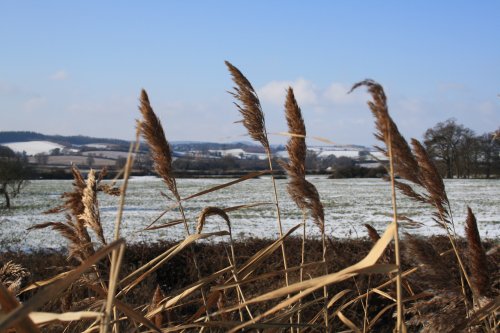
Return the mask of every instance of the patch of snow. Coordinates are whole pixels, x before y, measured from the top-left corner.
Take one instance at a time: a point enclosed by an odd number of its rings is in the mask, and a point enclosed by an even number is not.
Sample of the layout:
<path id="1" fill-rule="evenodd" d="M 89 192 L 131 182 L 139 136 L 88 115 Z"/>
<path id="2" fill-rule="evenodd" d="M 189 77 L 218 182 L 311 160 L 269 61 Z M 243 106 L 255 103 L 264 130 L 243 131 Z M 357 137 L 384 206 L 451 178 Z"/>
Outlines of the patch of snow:
<path id="1" fill-rule="evenodd" d="M 85 144 L 84 146 L 92 148 L 103 149 L 107 148 L 109 146 L 106 144 L 91 143 L 89 144 Z"/>
<path id="2" fill-rule="evenodd" d="M 64 146 L 48 141 L 30 141 L 26 142 L 16 142 L 1 144 L 8 147 L 14 151 L 21 153 L 25 151 L 27 155 L 35 155 L 40 153 L 44 153 L 49 154 L 52 149 L 59 148 L 63 150 Z"/>
<path id="3" fill-rule="evenodd" d="M 357 150 L 342 150 L 344 151 L 338 150 L 326 150 L 318 154 L 318 157 L 323 158 L 325 158 L 332 155 L 338 158 L 339 157 L 346 157 L 354 159 L 358 159 L 359 157 L 359 151 Z"/>

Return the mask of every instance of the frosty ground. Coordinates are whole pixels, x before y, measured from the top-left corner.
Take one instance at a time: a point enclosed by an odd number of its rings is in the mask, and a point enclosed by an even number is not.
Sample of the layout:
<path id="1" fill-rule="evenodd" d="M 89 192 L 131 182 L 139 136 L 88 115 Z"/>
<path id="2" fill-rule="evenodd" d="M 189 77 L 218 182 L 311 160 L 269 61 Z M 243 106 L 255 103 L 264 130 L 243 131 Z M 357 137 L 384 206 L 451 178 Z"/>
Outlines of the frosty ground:
<path id="1" fill-rule="evenodd" d="M 368 223 L 381 232 L 392 219 L 392 210 L 389 183 L 379 179 L 344 179 L 332 180 L 322 176 L 315 176 L 308 179 L 317 186 L 325 209 L 326 233 L 331 238 L 358 238 L 367 236 L 363 224 Z M 0 211 L 0 246 L 4 249 L 31 251 L 35 249 L 57 249 L 65 246 L 65 241 L 52 230 L 36 230 L 27 232 L 27 228 L 39 223 L 51 221 L 64 221 L 64 215 L 43 215 L 44 211 L 61 204 L 60 195 L 65 191 L 71 191 L 71 180 L 39 180 L 32 181 L 28 188 L 14 200 L 14 209 Z M 266 178 L 247 181 L 185 202 L 185 210 L 193 230 L 197 216 L 205 206 L 216 206 L 222 208 L 257 203 L 261 205 L 229 213 L 235 237 L 242 240 L 247 237 L 268 238 L 277 238 L 276 213 L 272 206 L 273 197 L 271 180 Z M 154 177 L 140 177 L 131 179 L 127 193 L 121 234 L 130 242 L 165 240 L 180 240 L 184 235 L 183 225 L 151 231 L 143 230 L 164 212 L 169 209 L 159 220 L 157 225 L 181 218 L 177 209 L 170 209 L 173 202 L 161 194 L 167 191 L 162 181 Z M 447 180 L 445 183 L 450 201 L 457 233 L 462 235 L 467 206 L 471 207 L 477 218 L 481 236 L 496 240 L 500 234 L 500 180 Z M 425 225 L 418 228 L 403 227 L 403 232 L 424 235 L 443 234 L 442 230 L 432 221 L 432 209 L 398 195 L 398 212 Z M 278 180 L 280 204 L 285 231 L 302 222 L 302 214 L 291 201 L 286 191 L 286 180 Z M 100 211 L 106 235 L 111 237 L 119 199 L 102 194 L 99 198 Z M 207 188 L 230 181 L 230 179 L 178 179 L 180 196 L 185 197 Z M 209 218 L 204 230 L 208 232 L 227 228 L 218 217 Z M 307 221 L 308 233 L 312 238 L 320 233 L 311 221 Z"/>

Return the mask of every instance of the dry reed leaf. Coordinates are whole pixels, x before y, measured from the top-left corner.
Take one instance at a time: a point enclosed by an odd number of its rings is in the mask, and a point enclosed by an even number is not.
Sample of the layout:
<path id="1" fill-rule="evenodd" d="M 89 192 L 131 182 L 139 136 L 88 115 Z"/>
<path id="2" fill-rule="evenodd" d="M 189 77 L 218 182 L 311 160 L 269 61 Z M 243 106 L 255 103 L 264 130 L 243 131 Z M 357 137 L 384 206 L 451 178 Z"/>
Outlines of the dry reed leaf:
<path id="1" fill-rule="evenodd" d="M 309 138 L 314 140 L 332 145 L 337 145 L 336 143 L 326 138 L 315 136 L 310 137 L 308 136 L 294 133 L 286 132 L 274 132 L 272 133 L 267 133 L 269 134 L 282 136 L 289 137 L 294 137 Z"/>
<path id="2" fill-rule="evenodd" d="M 51 300 L 75 281 L 88 269 L 104 257 L 114 249 L 124 244 L 124 239 L 115 241 L 100 249 L 64 278 L 48 286 L 40 291 L 22 305 L 11 312 L 7 316 L 0 324 L 0 331 L 17 323 L 25 319 L 33 310 L 42 306 Z"/>
<path id="3" fill-rule="evenodd" d="M 146 317 L 139 313 L 131 307 L 118 299 L 114 299 L 114 305 L 129 318 L 152 330 L 156 332 L 161 332 L 160 328 L 158 327 Z M 107 293 L 101 287 L 97 285 L 90 285 L 89 288 L 96 292 L 99 296 L 104 299 L 107 297 Z"/>
<path id="4" fill-rule="evenodd" d="M 187 321 L 188 322 L 193 322 L 200 318 L 202 314 L 207 313 L 205 312 L 211 309 L 211 308 L 216 307 L 220 297 L 222 293 L 221 291 L 211 291 L 207 298 L 206 305 L 207 306 L 203 305 L 196 311 L 196 313 L 191 316 Z"/>
<path id="5" fill-rule="evenodd" d="M 394 303 L 386 306 L 375 315 L 370 321 L 367 328 L 367 331 L 370 331 L 379 319 L 389 310 L 398 305 L 395 303 Z"/>
<path id="6" fill-rule="evenodd" d="M 249 276 L 260 264 L 276 250 L 281 247 L 281 245 L 286 238 L 299 228 L 303 224 L 298 224 L 281 237 L 265 248 L 260 250 L 256 253 L 238 270 L 237 275 L 241 277 L 243 280 Z"/>
<path id="7" fill-rule="evenodd" d="M 301 268 L 304 269 L 315 267 L 320 267 L 325 265 L 325 261 L 320 261 L 318 262 L 313 262 L 293 267 L 287 269 L 277 270 L 270 272 L 264 273 L 260 275 L 251 278 L 247 278 L 242 280 L 240 280 L 236 283 L 226 283 L 222 285 L 215 286 L 210 289 L 214 290 L 221 290 L 230 289 L 239 286 L 255 282 L 255 281 L 267 279 L 271 278 L 275 276 L 300 270 Z"/>
<path id="8" fill-rule="evenodd" d="M 251 208 L 259 206 L 270 205 L 274 204 L 271 202 L 259 202 L 255 203 L 242 205 L 239 205 L 225 208 L 221 209 L 226 213 L 243 209 Z M 167 228 L 183 223 L 184 219 L 176 219 L 156 226 L 152 226 L 152 224 L 151 224 L 143 230 L 155 230 L 165 228 Z"/>
<path id="9" fill-rule="evenodd" d="M 280 297 L 297 292 L 301 292 L 289 298 L 288 298 L 264 313 L 249 321 L 232 329 L 231 332 L 235 332 L 244 327 L 278 311 L 287 307 L 320 288 L 330 284 L 342 281 L 358 274 L 366 274 L 389 273 L 393 272 L 397 269 L 397 265 L 387 264 L 376 265 L 376 262 L 384 252 L 387 246 L 393 238 L 397 226 L 394 222 L 389 225 L 381 238 L 373 247 L 364 259 L 355 264 L 336 273 L 326 275 L 283 287 L 256 297 L 240 305 L 225 310 L 232 311 L 247 305 L 268 301 Z"/>
<path id="10" fill-rule="evenodd" d="M 18 294 L 21 294 L 27 291 L 35 289 L 52 283 L 56 281 L 64 278 L 72 272 L 74 270 L 70 270 L 59 274 L 53 277 L 48 279 L 35 282 L 20 290 Z"/>
<path id="11" fill-rule="evenodd" d="M 20 322 L 14 323 L 10 325 L 6 324 L 2 330 L 2 325 L 8 318 L 8 314 L 5 314 L 6 312 L 13 311 L 21 306 L 19 302 L 11 292 L 1 283 L 0 284 L 0 332 L 7 332 L 9 327 L 13 327 L 16 332 L 23 333 L 38 333 L 40 332 L 31 319 L 27 318 Z"/>
<path id="12" fill-rule="evenodd" d="M 29 315 L 30 319 L 37 325 L 49 323 L 55 321 L 69 322 L 70 321 L 76 321 L 84 319 L 100 318 L 103 314 L 101 312 L 85 311 L 81 311 L 79 312 L 52 313 L 46 312 L 31 312 Z"/>
<path id="13" fill-rule="evenodd" d="M 396 302 L 396 299 L 387 293 L 377 288 L 373 288 L 370 290 L 377 294 L 381 295 L 381 296 L 390 300 L 394 302 Z"/>
<path id="14" fill-rule="evenodd" d="M 361 330 L 350 320 L 340 311 L 337 313 L 337 317 L 347 326 L 352 330 L 355 332 L 361 332 Z"/>
<path id="15" fill-rule="evenodd" d="M 228 187 L 246 180 L 256 178 L 263 175 L 269 174 L 273 173 L 269 170 L 262 170 L 264 171 L 252 172 L 247 174 L 235 180 L 219 185 L 210 188 L 199 192 L 189 196 L 182 199 L 182 201 L 186 201 L 202 195 L 203 195 L 222 189 Z"/>
<path id="16" fill-rule="evenodd" d="M 230 234 L 231 232 L 231 223 L 228 216 L 224 210 L 217 207 L 213 207 L 209 206 L 211 207 L 205 207 L 200 214 L 198 218 L 198 220 L 196 228 L 196 233 L 199 234 L 202 232 L 205 222 L 207 217 L 215 215 L 218 215 L 224 219 L 228 227 L 228 230 Z"/>
<path id="17" fill-rule="evenodd" d="M 160 229 L 167 228 L 178 225 L 184 223 L 184 219 L 176 219 L 156 226 L 152 226 L 152 224 L 151 224 L 143 230 L 147 231 L 156 230 Z"/>
<path id="18" fill-rule="evenodd" d="M 333 306 L 337 301 L 341 299 L 346 295 L 351 292 L 353 291 L 349 289 L 344 289 L 336 294 L 331 298 L 327 304 L 327 308 L 329 308 Z"/>
<path id="19" fill-rule="evenodd" d="M 163 302 L 156 308 L 148 312 L 145 317 L 151 319 L 157 314 L 165 310 L 172 308 L 177 305 L 180 301 L 194 292 L 198 290 L 205 285 L 216 280 L 221 276 L 233 270 L 232 265 L 223 269 L 213 273 L 209 276 L 201 279 L 193 284 L 183 289 L 180 293 L 175 296 L 168 299 Z"/>
<path id="20" fill-rule="evenodd" d="M 208 238 L 214 236 L 224 236 L 230 234 L 226 231 L 221 231 L 217 232 L 202 234 L 193 234 L 186 237 L 182 242 L 168 250 L 163 254 L 157 257 L 141 267 L 122 280 L 119 284 L 125 284 L 139 273 L 145 269 L 144 267 L 152 267 L 148 269 L 132 282 L 122 289 L 122 293 L 127 293 L 134 287 L 146 278 L 150 274 L 155 271 L 163 264 L 169 260 L 178 253 L 191 244 L 198 240 Z"/>
<path id="21" fill-rule="evenodd" d="M 299 312 L 304 310 L 314 305 L 324 302 L 324 297 L 318 297 L 309 302 L 303 303 L 299 303 L 292 307 L 284 311 L 279 313 L 275 316 L 270 319 L 263 321 L 264 324 L 272 324 L 276 326 L 273 328 L 265 329 L 264 333 L 279 332 L 283 331 L 283 329 L 294 328 L 299 328 L 310 329 L 313 331 L 320 331 L 324 330 L 324 326 L 320 324 L 315 324 L 314 320 L 307 323 L 296 322 L 298 323 L 291 323 L 290 320 L 293 316 Z M 320 315 L 323 315 L 323 311 L 324 310 L 320 311 Z"/>
<path id="22" fill-rule="evenodd" d="M 111 312 L 114 306 L 116 291 L 120 268 L 124 253 L 125 249 L 125 244 L 121 244 L 118 249 L 113 250 L 111 257 L 111 262 L 110 266 L 108 288 L 103 317 L 100 324 L 100 333 L 107 333 L 110 325 Z"/>

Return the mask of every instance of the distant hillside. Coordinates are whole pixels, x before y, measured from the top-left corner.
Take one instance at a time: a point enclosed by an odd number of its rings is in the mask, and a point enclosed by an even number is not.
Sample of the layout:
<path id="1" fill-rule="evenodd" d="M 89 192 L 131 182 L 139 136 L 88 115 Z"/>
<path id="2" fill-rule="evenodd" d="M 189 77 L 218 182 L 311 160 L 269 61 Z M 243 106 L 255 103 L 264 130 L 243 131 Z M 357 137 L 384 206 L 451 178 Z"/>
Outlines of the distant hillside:
<path id="1" fill-rule="evenodd" d="M 130 142 L 124 140 L 105 138 L 96 138 L 85 136 L 73 136 L 51 135 L 47 135 L 35 132 L 25 131 L 0 131 L 0 144 L 5 143 L 16 142 L 39 141 L 49 141 L 53 142 L 58 143 L 64 146 L 92 144 L 99 143 L 111 144 L 128 147 Z"/>

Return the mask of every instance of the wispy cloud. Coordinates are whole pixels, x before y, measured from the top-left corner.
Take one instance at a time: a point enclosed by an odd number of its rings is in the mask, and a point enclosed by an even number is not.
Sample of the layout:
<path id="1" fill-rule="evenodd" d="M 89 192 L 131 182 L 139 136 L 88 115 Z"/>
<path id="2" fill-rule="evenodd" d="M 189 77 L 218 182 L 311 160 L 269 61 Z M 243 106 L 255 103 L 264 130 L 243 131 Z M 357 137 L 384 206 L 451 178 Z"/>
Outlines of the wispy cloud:
<path id="1" fill-rule="evenodd" d="M 23 107 L 25 111 L 32 112 L 45 106 L 47 102 L 46 98 L 45 98 L 41 96 L 36 96 L 31 98 L 30 98 L 23 103 Z"/>
<path id="2" fill-rule="evenodd" d="M 15 85 L 11 83 L 3 81 L 0 81 L 0 95 L 8 96 L 12 96 L 20 94 L 22 91 L 22 89 Z"/>
<path id="3" fill-rule="evenodd" d="M 283 105 L 285 100 L 286 90 L 289 86 L 293 88 L 298 103 L 302 105 L 312 105 L 318 103 L 318 90 L 312 82 L 302 78 L 300 78 L 294 81 L 271 81 L 258 90 L 259 97 L 264 101 L 277 105 Z"/>
<path id="4" fill-rule="evenodd" d="M 69 77 L 69 75 L 67 71 L 63 70 L 58 70 L 49 77 L 51 80 L 58 81 L 67 80 Z"/>
<path id="5" fill-rule="evenodd" d="M 277 105 L 283 105 L 286 94 L 286 90 L 289 86 L 293 88 L 299 105 L 304 106 L 314 106 L 318 108 L 323 108 L 329 106 L 338 104 L 345 105 L 353 105 L 363 103 L 367 100 L 367 95 L 362 93 L 348 94 L 351 86 L 338 82 L 334 82 L 325 88 L 320 88 L 313 82 L 302 78 L 292 81 L 271 81 L 258 90 L 259 97 L 264 101 Z"/>

